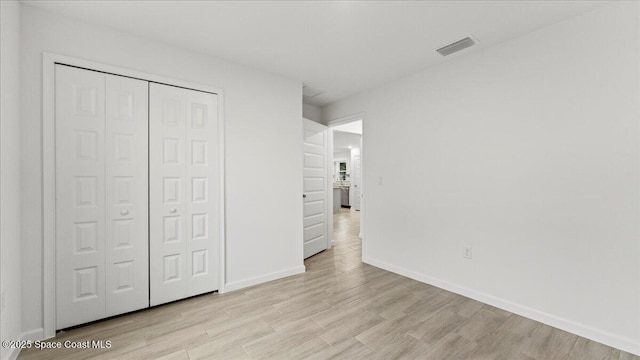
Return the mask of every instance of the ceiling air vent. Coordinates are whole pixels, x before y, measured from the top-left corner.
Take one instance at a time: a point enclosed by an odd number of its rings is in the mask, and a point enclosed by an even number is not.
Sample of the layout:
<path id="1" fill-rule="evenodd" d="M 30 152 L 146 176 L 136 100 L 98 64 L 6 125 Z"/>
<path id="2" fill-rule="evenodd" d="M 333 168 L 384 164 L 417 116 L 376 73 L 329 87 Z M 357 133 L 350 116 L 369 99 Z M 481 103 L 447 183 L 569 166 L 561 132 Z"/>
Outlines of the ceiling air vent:
<path id="1" fill-rule="evenodd" d="M 454 53 L 464 49 L 472 46 L 476 44 L 478 41 L 471 37 L 467 37 L 465 38 L 447 45 L 435 50 L 443 56 L 447 56 Z"/>

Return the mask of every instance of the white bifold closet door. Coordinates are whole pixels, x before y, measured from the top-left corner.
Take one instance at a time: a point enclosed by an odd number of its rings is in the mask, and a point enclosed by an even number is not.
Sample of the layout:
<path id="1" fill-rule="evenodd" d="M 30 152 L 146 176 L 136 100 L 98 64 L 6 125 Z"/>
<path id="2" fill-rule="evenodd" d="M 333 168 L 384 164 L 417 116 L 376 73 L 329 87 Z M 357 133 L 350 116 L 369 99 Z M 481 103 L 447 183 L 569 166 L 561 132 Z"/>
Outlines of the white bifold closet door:
<path id="1" fill-rule="evenodd" d="M 149 306 L 148 255 L 148 82 L 60 65 L 55 66 L 56 201 L 56 328 L 60 329 Z"/>
<path id="2" fill-rule="evenodd" d="M 203 92 L 154 83 L 150 83 L 150 268 L 150 302 L 152 306 L 212 291 L 218 289 L 219 214 L 218 173 L 218 139 L 217 95 Z"/>

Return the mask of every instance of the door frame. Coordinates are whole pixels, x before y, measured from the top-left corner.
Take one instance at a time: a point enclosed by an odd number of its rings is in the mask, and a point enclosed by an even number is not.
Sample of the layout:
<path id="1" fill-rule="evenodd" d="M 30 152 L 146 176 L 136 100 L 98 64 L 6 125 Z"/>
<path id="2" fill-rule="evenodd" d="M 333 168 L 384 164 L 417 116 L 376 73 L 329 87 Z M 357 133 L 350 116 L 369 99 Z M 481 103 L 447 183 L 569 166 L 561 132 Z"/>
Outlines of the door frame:
<path id="1" fill-rule="evenodd" d="M 219 206 L 219 289 L 219 293 L 225 293 L 226 268 L 225 259 L 226 230 L 225 225 L 225 175 L 224 130 L 225 126 L 224 115 L 224 91 L 220 88 L 211 86 L 138 71 L 49 52 L 43 52 L 42 63 L 42 167 L 43 185 L 42 189 L 43 201 L 42 215 L 43 223 L 43 339 L 55 337 L 56 331 L 56 244 L 55 163 L 55 64 L 62 64 L 95 71 L 200 91 L 217 94 L 218 98 L 218 142 Z"/>
<path id="2" fill-rule="evenodd" d="M 361 178 L 360 191 L 361 195 L 360 212 L 360 232 L 359 236 L 362 241 L 362 258 L 365 258 L 366 251 L 365 230 L 366 219 L 365 192 L 366 188 L 365 155 L 365 113 L 363 112 L 327 121 L 329 143 L 328 160 L 330 164 L 333 164 L 333 146 L 334 142 L 333 138 L 334 132 L 334 128 L 337 126 L 361 120 L 363 129 L 361 136 L 360 152 L 361 174 L 360 173 Z M 328 202 L 333 205 L 333 182 L 330 182 L 327 187 L 328 195 Z M 333 220 L 329 222 L 329 243 L 331 247 L 333 244 Z M 332 169 L 328 168 L 328 179 L 332 179 Z M 330 211 L 331 215 L 333 215 L 333 211 Z"/>

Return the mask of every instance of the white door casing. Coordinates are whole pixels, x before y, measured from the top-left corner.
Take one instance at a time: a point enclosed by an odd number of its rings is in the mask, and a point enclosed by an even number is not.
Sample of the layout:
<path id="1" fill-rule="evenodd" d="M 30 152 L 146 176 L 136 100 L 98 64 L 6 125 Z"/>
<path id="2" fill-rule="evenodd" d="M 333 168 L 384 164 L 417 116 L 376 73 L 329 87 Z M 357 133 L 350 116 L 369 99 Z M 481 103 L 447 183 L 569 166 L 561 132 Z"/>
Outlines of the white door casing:
<path id="1" fill-rule="evenodd" d="M 211 291 L 218 289 L 219 209 L 218 183 L 217 108 L 217 96 L 213 94 L 154 83 L 150 83 L 150 202 L 150 265 L 153 270 L 150 275 L 150 301 L 152 306 Z"/>
<path id="2" fill-rule="evenodd" d="M 303 118 L 303 125 L 303 228 L 303 248 L 305 259 L 328 248 L 328 224 L 327 195 L 327 153 L 328 149 L 327 134 L 327 126 Z"/>
<path id="3" fill-rule="evenodd" d="M 148 306 L 147 228 L 148 224 L 146 195 L 147 119 L 146 82 L 56 64 L 56 91 L 55 114 L 56 144 L 55 152 L 56 198 L 56 328 L 60 329 Z M 132 164 L 134 160 L 140 162 L 141 170 Z"/>

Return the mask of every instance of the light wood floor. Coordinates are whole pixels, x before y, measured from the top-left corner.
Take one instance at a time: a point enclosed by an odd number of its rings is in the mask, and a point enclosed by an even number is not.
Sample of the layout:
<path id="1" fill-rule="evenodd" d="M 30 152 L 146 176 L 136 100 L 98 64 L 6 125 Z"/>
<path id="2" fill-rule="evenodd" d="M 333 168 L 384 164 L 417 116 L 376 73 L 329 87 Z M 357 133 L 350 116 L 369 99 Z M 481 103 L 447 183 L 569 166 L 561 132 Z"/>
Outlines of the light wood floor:
<path id="1" fill-rule="evenodd" d="M 334 247 L 305 261 L 307 273 L 226 294 L 210 294 L 99 322 L 58 334 L 56 341 L 110 340 L 113 346 L 107 350 L 24 350 L 19 359 L 242 359 L 506 359 L 581 359 L 640 359 L 635 356 L 449 292 L 361 263 L 361 248 L 359 238 L 359 212 L 343 210 L 335 216 Z"/>

